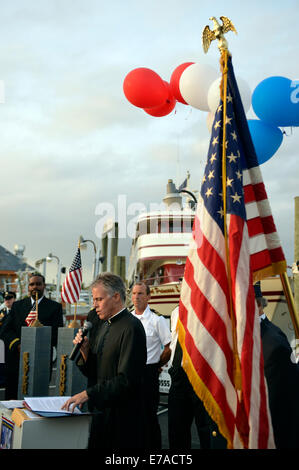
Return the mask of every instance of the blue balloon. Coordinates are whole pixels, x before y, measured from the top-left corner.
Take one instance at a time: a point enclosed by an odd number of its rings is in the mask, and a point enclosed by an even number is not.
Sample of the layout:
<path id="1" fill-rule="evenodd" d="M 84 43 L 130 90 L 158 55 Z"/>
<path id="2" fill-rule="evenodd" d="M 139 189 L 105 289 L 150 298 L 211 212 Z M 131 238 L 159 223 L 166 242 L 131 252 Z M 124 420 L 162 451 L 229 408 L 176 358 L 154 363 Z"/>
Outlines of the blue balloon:
<path id="1" fill-rule="evenodd" d="M 259 164 L 263 163 L 270 159 L 276 152 L 280 146 L 282 142 L 283 138 L 283 134 L 280 129 L 269 124 L 263 121 L 257 120 L 248 120 L 248 124 L 251 136 L 257 156 Z"/>
<path id="2" fill-rule="evenodd" d="M 299 81 L 292 81 L 285 77 L 275 76 L 262 80 L 252 94 L 252 106 L 257 116 L 262 120 L 277 127 L 299 126 Z"/>

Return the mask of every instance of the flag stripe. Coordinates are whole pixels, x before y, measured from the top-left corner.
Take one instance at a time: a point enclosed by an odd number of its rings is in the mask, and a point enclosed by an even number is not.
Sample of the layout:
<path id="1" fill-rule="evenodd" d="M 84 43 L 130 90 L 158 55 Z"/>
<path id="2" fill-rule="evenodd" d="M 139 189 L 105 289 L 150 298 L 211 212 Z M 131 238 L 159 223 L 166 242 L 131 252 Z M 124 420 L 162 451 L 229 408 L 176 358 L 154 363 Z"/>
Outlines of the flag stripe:
<path id="1" fill-rule="evenodd" d="M 268 216 L 268 217 L 261 218 L 257 217 L 247 221 L 249 236 L 252 237 L 259 234 L 269 234 L 273 233 L 274 230 L 275 232 L 275 226 L 274 221 L 272 216 Z"/>
<path id="2" fill-rule="evenodd" d="M 246 203 L 245 209 L 246 207 L 246 216 L 247 220 L 249 220 L 258 217 L 266 217 L 271 216 L 271 210 L 267 201 L 268 200 L 262 200 L 264 201 L 255 202 L 251 202 L 247 204 Z"/>
<path id="3" fill-rule="evenodd" d="M 254 185 L 250 185 L 244 186 L 244 198 L 245 204 L 255 201 L 261 201 L 267 199 L 267 196 L 264 184 L 265 183 L 261 182 Z"/>

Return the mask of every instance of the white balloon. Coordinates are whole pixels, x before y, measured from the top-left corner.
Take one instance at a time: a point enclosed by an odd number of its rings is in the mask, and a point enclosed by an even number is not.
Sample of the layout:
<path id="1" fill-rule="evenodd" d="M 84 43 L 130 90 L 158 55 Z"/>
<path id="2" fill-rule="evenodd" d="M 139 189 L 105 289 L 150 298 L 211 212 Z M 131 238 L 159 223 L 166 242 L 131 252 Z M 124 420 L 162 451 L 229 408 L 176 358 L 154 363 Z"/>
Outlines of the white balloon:
<path id="1" fill-rule="evenodd" d="M 210 112 L 214 114 L 216 111 L 219 105 L 220 97 L 220 88 L 221 78 L 219 78 L 213 82 L 210 87 L 208 91 L 208 97 L 207 99 Z"/>
<path id="2" fill-rule="evenodd" d="M 220 97 L 220 88 L 221 78 L 219 78 L 213 82 L 210 87 L 208 91 L 208 98 L 207 98 L 209 109 L 214 114 L 219 105 Z M 250 108 L 251 104 L 251 91 L 249 86 L 247 82 L 243 79 L 237 76 L 236 79 L 238 86 L 245 113 L 247 113 Z"/>
<path id="3" fill-rule="evenodd" d="M 207 115 L 206 124 L 207 122 L 207 127 L 210 133 L 212 132 L 212 128 L 215 116 L 214 112 L 212 112 L 210 111 Z"/>
<path id="4" fill-rule="evenodd" d="M 181 95 L 184 99 L 189 105 L 204 111 L 209 111 L 208 101 L 207 99 L 208 91 L 211 85 L 216 78 L 219 74 L 215 68 L 211 66 L 206 64 L 194 63 L 185 69 L 182 74 L 180 78 L 179 86 Z"/>

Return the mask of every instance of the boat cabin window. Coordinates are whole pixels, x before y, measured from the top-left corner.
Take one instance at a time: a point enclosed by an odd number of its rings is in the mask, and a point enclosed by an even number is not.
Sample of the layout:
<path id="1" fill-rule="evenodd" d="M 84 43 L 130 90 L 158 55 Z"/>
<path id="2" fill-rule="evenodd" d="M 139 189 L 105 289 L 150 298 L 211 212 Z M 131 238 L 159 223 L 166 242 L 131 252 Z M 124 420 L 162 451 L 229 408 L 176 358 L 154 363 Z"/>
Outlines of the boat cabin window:
<path id="1" fill-rule="evenodd" d="M 187 233 L 191 233 L 192 231 L 193 224 L 194 220 L 194 217 L 187 219 L 183 219 L 182 222 L 182 232 Z"/>
<path id="2" fill-rule="evenodd" d="M 164 268 L 163 279 L 163 283 L 176 282 L 178 282 L 183 278 L 184 274 L 185 265 L 184 264 L 180 265 L 174 264 L 168 264 L 163 266 Z"/>
<path id="3" fill-rule="evenodd" d="M 172 218 L 166 219 L 167 218 L 159 220 L 157 227 L 158 229 L 158 233 L 190 233 L 192 232 L 193 218 L 185 219 L 187 218 Z"/>
<path id="4" fill-rule="evenodd" d="M 159 285 L 174 282 L 178 282 L 182 280 L 184 275 L 185 264 L 177 265 L 179 264 L 166 264 L 155 270 L 146 280 L 147 285 Z"/>
<path id="5" fill-rule="evenodd" d="M 136 232 L 136 236 L 140 236 L 149 233 L 149 220 L 145 219 L 143 220 L 141 220 L 137 225 Z"/>
<path id="6" fill-rule="evenodd" d="M 156 233 L 191 233 L 194 217 L 171 217 L 167 218 L 161 217 L 144 219 L 138 222 L 136 229 L 136 237 L 147 234 Z"/>

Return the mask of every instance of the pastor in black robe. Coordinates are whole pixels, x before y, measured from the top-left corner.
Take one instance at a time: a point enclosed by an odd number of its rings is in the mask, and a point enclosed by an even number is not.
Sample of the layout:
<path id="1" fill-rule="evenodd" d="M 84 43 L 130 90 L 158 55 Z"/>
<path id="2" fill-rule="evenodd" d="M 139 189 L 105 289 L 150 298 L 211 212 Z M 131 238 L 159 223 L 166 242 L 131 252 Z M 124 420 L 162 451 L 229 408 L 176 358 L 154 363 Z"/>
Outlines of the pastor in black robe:
<path id="1" fill-rule="evenodd" d="M 145 331 L 140 321 L 125 309 L 107 321 L 96 319 L 94 310 L 90 312 L 88 320 L 92 320 L 93 326 L 89 340 L 90 348 L 86 363 L 81 356 L 77 362 L 77 364 L 83 374 L 88 377 L 87 393 L 89 398 L 88 403 L 89 409 L 96 413 L 93 418 L 90 437 L 89 448 L 112 448 L 117 449 L 132 448 L 144 448 L 145 440 L 144 395 L 143 389 L 144 385 L 144 375 L 147 356 Z"/>

